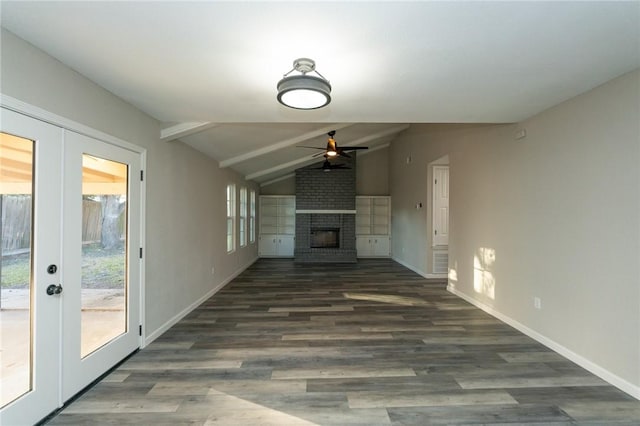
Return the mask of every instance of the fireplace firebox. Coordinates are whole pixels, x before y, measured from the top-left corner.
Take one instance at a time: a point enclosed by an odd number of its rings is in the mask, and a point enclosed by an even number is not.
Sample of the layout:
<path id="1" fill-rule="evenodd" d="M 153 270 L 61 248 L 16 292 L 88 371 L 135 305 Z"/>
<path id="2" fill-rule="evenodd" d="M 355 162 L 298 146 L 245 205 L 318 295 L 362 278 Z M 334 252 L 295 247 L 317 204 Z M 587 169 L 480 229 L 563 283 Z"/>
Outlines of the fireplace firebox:
<path id="1" fill-rule="evenodd" d="M 340 228 L 312 228 L 310 234 L 310 248 L 340 248 Z"/>

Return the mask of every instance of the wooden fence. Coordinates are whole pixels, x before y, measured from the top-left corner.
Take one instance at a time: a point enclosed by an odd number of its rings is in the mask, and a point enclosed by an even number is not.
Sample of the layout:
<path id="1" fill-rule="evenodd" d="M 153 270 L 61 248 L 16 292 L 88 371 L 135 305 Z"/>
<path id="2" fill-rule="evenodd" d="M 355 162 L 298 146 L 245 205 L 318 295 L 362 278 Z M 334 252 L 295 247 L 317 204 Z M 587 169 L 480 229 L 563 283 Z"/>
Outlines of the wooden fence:
<path id="1" fill-rule="evenodd" d="M 0 195 L 0 205 L 2 216 L 2 252 L 5 253 L 30 248 L 31 232 L 31 220 L 32 204 L 30 195 Z M 82 205 L 83 211 L 82 236 L 83 243 L 94 242 L 101 241 L 102 213 L 101 202 L 87 199 L 83 199 Z M 120 220 L 122 224 L 121 228 L 124 235 L 124 221 Z"/>

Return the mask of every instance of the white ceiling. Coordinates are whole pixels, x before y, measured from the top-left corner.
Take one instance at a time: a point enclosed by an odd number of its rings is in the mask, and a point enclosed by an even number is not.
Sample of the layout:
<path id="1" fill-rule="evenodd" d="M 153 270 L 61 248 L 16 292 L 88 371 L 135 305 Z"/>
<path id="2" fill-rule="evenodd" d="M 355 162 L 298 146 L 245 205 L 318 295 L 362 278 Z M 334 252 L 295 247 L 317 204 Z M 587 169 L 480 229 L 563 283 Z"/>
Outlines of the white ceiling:
<path id="1" fill-rule="evenodd" d="M 386 144 L 406 126 L 397 123 L 490 123 L 519 121 L 640 66 L 640 2 L 310 2 L 276 2 L 262 1 L 194 2 L 167 1 L 147 2 L 0 2 L 2 26 L 45 51 L 78 72 L 166 124 L 165 141 L 177 138 L 258 182 L 267 182 L 309 163 L 303 160 L 314 151 L 294 147 L 298 145 L 324 146 L 326 129 L 342 127 L 336 138 L 341 145 L 360 143 L 370 146 Z M 332 83 L 332 104 L 319 111 L 288 110 L 276 102 L 276 82 L 292 68 L 292 61 L 300 56 L 313 58 L 319 71 Z M 194 129 L 181 136 L 184 127 Z"/>

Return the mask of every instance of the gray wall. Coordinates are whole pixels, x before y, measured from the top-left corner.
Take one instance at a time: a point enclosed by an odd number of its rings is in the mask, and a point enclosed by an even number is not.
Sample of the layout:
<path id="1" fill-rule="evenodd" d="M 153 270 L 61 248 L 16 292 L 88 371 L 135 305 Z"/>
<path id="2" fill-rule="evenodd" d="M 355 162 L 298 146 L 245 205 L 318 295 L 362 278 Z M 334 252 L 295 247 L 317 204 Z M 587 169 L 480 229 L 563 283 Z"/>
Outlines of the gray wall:
<path id="1" fill-rule="evenodd" d="M 363 151 L 358 152 L 357 156 L 358 160 L 358 166 L 356 170 L 356 195 L 389 195 L 389 153 L 390 149 L 388 147 L 377 150 L 371 152 Z"/>
<path id="2" fill-rule="evenodd" d="M 515 125 L 478 126 L 414 125 L 392 144 L 390 170 L 394 257 L 417 270 L 425 271 L 430 228 L 425 212 L 412 208 L 415 202 L 428 200 L 427 189 L 419 183 L 427 181 L 428 163 L 448 153 L 450 161 L 450 287 L 461 295 L 520 325 L 547 342 L 556 344 L 584 365 L 640 398 L 640 134 L 640 71 L 625 75 Z M 515 132 L 526 128 L 527 138 L 515 140 Z M 534 310 L 533 297 L 541 297 L 542 309 Z M 405 160 L 409 154 L 413 158 L 409 165 Z"/>
<path id="3" fill-rule="evenodd" d="M 282 180 L 280 180 L 268 185 L 261 186 L 261 195 L 295 195 L 295 175 L 294 175 Z"/>
<path id="4" fill-rule="evenodd" d="M 2 30 L 1 45 L 1 57 L 2 93 L 145 148 L 147 152 L 146 194 L 145 325 L 147 336 L 162 328 L 170 320 L 257 258 L 257 245 L 253 244 L 230 255 L 226 254 L 226 231 L 225 190 L 228 183 L 258 189 L 255 185 L 245 182 L 241 176 L 227 169 L 220 169 L 215 161 L 179 142 L 164 142 L 159 140 L 160 123 L 9 32 Z M 215 276 L 210 272 L 215 267 Z"/>

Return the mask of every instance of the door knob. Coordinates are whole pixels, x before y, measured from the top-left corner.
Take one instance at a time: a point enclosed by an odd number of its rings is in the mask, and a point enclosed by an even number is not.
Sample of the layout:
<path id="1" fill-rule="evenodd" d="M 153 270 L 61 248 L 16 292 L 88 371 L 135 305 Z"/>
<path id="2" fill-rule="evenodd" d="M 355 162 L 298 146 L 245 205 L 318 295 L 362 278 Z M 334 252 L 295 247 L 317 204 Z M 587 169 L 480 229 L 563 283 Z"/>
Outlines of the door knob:
<path id="1" fill-rule="evenodd" d="M 59 285 L 52 284 L 47 287 L 46 292 L 49 295 L 59 294 L 63 291 L 63 287 L 59 284 Z"/>

